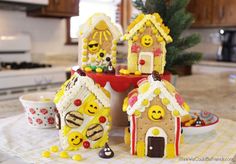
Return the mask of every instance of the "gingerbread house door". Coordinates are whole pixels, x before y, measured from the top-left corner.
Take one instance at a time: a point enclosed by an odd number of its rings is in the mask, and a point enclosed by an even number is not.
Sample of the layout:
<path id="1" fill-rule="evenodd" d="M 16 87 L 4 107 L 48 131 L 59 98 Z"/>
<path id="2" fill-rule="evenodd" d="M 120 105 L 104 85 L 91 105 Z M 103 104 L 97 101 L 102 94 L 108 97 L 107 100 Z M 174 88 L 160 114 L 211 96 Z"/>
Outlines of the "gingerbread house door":
<path id="1" fill-rule="evenodd" d="M 154 61 L 153 56 L 154 56 L 152 52 L 141 52 L 140 51 L 139 56 L 138 68 L 140 72 L 149 74 L 152 73 L 153 69 Z"/>
<path id="2" fill-rule="evenodd" d="M 163 129 L 162 129 L 158 127 L 153 127 L 148 130 L 146 134 L 146 155 L 150 157 L 154 157 L 161 158 L 165 156 L 165 152 L 167 140 L 167 136 Z"/>

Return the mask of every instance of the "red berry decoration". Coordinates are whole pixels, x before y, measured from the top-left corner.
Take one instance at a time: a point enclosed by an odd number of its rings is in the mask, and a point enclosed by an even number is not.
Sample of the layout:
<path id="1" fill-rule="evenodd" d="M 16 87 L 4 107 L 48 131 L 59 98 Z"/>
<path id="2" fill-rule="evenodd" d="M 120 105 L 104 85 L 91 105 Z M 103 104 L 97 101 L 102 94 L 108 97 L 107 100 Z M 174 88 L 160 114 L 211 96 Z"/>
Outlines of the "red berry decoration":
<path id="1" fill-rule="evenodd" d="M 106 122 L 106 118 L 103 116 L 102 115 L 99 119 L 100 124 L 101 123 L 105 123 Z"/>
<path id="2" fill-rule="evenodd" d="M 80 99 L 76 99 L 74 102 L 75 107 L 76 106 L 80 106 L 82 102 Z"/>
<path id="3" fill-rule="evenodd" d="M 37 113 L 36 112 L 33 108 L 30 108 L 29 111 L 33 114 Z"/>
<path id="4" fill-rule="evenodd" d="M 84 141 L 83 143 L 83 147 L 87 149 L 88 148 L 90 147 L 90 143 L 88 141 Z"/>
<path id="5" fill-rule="evenodd" d="M 55 119 L 53 117 L 49 117 L 48 119 L 48 123 L 52 125 L 53 123 L 54 125 Z"/>
<path id="6" fill-rule="evenodd" d="M 40 113 L 44 114 L 45 116 L 48 112 L 48 110 L 43 108 L 44 109 L 40 109 Z"/>
<path id="7" fill-rule="evenodd" d="M 140 65 L 144 65 L 145 64 L 145 60 L 141 59 L 139 62 Z"/>

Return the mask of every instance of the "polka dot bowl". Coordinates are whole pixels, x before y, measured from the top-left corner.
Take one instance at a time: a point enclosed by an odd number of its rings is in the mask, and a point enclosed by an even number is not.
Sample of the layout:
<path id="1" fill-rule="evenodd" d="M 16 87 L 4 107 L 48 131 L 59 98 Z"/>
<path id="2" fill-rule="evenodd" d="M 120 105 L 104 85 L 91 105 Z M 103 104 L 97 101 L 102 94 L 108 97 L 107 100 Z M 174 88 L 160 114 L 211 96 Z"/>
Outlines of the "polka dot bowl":
<path id="1" fill-rule="evenodd" d="M 25 110 L 25 112 L 28 124 L 33 127 L 40 128 L 50 128 L 55 127 L 55 115 L 57 112 L 57 110 L 55 104 L 54 105 L 53 101 L 55 94 L 54 92 L 39 92 L 37 93 L 32 93 L 24 95 L 19 98 Z"/>

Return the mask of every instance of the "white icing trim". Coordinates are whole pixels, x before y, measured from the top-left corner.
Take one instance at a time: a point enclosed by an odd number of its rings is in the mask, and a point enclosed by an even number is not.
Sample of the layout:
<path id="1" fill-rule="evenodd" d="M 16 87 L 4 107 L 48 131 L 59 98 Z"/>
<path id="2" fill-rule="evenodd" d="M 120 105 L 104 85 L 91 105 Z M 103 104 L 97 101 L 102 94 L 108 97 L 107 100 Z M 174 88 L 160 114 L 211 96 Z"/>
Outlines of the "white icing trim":
<path id="1" fill-rule="evenodd" d="M 144 94 L 140 94 L 140 92 L 138 96 L 138 101 L 131 107 L 130 105 L 128 106 L 127 111 L 128 115 L 132 115 L 135 111 L 136 110 L 140 110 L 138 111 L 143 112 L 147 106 L 146 107 L 142 105 L 143 100 L 146 99 L 150 102 L 151 101 L 157 96 L 154 94 L 154 90 L 158 88 L 159 90 L 160 88 L 161 94 L 160 92 L 159 97 L 160 99 L 167 98 L 170 102 L 171 103 L 166 106 L 168 110 L 172 112 L 174 109 L 178 110 L 181 116 L 188 114 L 178 103 L 174 96 L 165 88 L 165 86 L 164 82 L 158 81 L 154 81 L 152 77 L 150 76 L 149 75 L 148 80 L 150 83 L 150 88 Z"/>
<path id="2" fill-rule="evenodd" d="M 167 140 L 167 136 L 165 132 L 162 128 L 158 127 L 152 127 L 150 128 L 149 128 L 146 134 L 145 139 L 145 154 L 147 157 L 148 142 L 148 137 L 152 136 L 153 137 L 164 137 L 165 145 L 164 153 L 164 157 L 166 156 L 166 152 Z M 159 130 L 159 134 L 158 135 L 154 135 L 152 134 L 152 130 L 155 130 L 153 129 L 157 129 Z"/>
<path id="3" fill-rule="evenodd" d="M 72 86 L 69 90 L 65 91 L 65 92 L 60 101 L 56 104 L 59 111 L 62 110 L 67 110 L 71 103 L 73 103 L 73 99 L 79 94 L 80 95 L 84 95 L 85 89 L 87 89 L 94 94 L 104 107 L 110 107 L 110 100 L 105 94 L 102 90 L 102 89 L 97 86 L 92 79 L 87 76 L 81 76 L 77 73 L 75 73 L 74 76 L 78 78 L 78 79 L 74 86 Z"/>

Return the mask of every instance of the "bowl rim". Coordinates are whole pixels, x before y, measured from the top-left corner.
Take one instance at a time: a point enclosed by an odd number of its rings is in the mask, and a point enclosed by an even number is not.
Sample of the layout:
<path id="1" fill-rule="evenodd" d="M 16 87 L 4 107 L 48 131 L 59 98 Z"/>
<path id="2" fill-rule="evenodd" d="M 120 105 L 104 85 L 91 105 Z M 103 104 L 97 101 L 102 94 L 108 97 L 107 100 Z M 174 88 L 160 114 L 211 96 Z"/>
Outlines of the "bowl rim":
<path id="1" fill-rule="evenodd" d="M 181 127 L 186 128 L 202 128 L 211 126 L 217 124 L 219 121 L 219 117 L 216 115 L 210 112 L 206 111 L 203 112 L 207 112 L 211 114 L 217 118 L 215 122 L 202 126 L 184 126 L 184 125 Z M 196 112 L 201 112 L 199 111 L 193 111 Z"/>
<path id="2" fill-rule="evenodd" d="M 52 92 L 48 91 L 44 91 L 46 92 L 34 92 L 25 94 L 20 96 L 19 98 L 20 102 L 24 103 L 22 102 L 33 103 L 46 104 L 50 104 L 54 103 L 53 98 L 51 101 L 47 101 L 43 102 L 41 101 L 27 100 L 22 97 L 34 94 L 46 94 L 44 93 L 49 94 L 54 94 L 55 96 L 56 92 L 50 91 Z"/>

